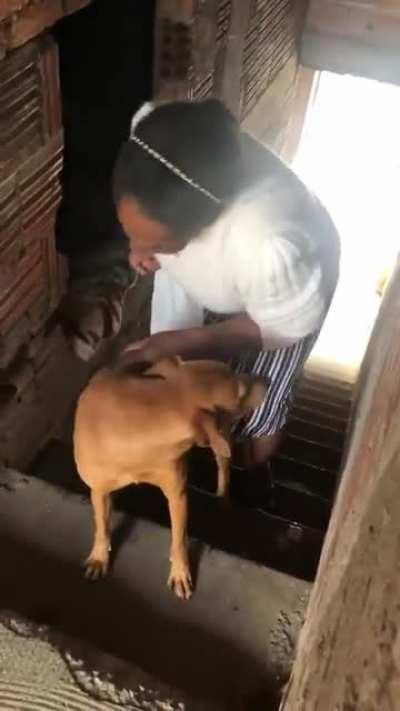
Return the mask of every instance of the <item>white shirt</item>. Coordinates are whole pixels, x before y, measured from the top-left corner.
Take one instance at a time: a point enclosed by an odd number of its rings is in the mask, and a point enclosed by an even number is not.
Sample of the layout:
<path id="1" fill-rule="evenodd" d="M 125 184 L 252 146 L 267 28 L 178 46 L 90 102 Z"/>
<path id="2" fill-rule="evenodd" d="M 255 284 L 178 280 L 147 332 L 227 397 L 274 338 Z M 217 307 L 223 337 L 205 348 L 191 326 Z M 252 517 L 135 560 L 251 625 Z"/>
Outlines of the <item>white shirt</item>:
<path id="1" fill-rule="evenodd" d="M 337 235 L 324 209 L 306 189 L 293 173 L 274 155 L 251 140 L 245 144 L 250 154 L 255 146 L 267 163 L 265 175 L 248 189 L 244 191 L 216 222 L 187 244 L 181 252 L 173 255 L 157 254 L 161 267 L 182 291 L 182 299 L 176 298 L 182 312 L 177 321 L 189 326 L 192 315 L 193 325 L 198 325 L 199 310 L 204 309 L 223 314 L 247 313 L 258 326 L 265 343 L 273 336 L 294 342 L 319 329 L 327 312 L 337 277 Z M 168 312 L 166 278 L 160 275 L 155 285 L 152 333 L 156 330 L 168 330 L 168 324 L 162 326 L 162 312 Z M 321 239 L 326 242 L 321 251 Z"/>

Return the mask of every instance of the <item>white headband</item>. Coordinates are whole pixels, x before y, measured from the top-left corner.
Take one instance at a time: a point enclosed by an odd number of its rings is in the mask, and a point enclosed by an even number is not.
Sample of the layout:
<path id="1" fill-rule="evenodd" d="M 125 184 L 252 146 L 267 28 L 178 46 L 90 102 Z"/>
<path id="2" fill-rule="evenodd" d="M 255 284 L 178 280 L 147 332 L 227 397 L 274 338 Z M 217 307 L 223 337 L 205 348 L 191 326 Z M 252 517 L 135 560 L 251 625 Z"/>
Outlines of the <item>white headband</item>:
<path id="1" fill-rule="evenodd" d="M 152 148 L 144 141 L 138 137 L 135 133 L 136 128 L 142 119 L 153 111 L 155 107 L 151 102 L 146 102 L 134 115 L 131 122 L 130 136 L 130 140 L 135 142 L 139 146 L 149 155 L 155 159 L 168 169 L 171 172 L 182 180 L 217 204 L 221 204 L 222 201 L 215 196 L 209 191 L 197 183 L 176 166 L 169 161 L 162 155 Z"/>

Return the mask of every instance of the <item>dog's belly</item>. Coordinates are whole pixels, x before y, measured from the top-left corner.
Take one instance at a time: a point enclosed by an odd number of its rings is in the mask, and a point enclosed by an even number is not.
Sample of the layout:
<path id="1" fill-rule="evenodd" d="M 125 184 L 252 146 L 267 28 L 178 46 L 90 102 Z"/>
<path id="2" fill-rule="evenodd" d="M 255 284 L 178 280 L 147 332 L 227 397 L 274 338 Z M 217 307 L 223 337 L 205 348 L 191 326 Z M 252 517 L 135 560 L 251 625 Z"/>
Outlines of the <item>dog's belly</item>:
<path id="1" fill-rule="evenodd" d="M 133 484 L 148 483 L 158 486 L 177 461 L 190 449 L 193 443 L 193 438 L 187 438 L 175 444 L 153 445 L 151 449 L 139 445 L 135 447 L 130 444 L 114 442 L 114 446 L 105 448 L 98 442 L 96 448 L 86 446 L 82 443 L 77 442 L 75 449 L 75 459 L 80 476 L 90 488 L 102 488 L 109 491 L 120 489 Z"/>

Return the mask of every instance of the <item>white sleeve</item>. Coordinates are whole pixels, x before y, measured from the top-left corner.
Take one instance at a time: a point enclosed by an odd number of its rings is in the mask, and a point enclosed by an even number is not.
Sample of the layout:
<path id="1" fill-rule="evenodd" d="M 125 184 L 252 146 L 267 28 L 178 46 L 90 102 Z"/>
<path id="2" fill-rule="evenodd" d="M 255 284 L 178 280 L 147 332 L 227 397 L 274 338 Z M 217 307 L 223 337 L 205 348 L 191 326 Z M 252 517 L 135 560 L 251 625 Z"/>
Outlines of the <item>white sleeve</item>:
<path id="1" fill-rule="evenodd" d="M 171 277 L 167 271 L 160 269 L 155 273 L 151 309 L 150 333 L 153 334 L 164 331 L 178 330 L 196 327 L 203 325 L 204 316 L 203 307 L 196 303 L 177 282 Z"/>
<path id="2" fill-rule="evenodd" d="M 259 327 L 263 340 L 267 343 L 272 337 L 293 343 L 317 330 L 322 324 L 326 311 L 326 303 L 322 287 L 322 274 L 320 265 L 316 260 L 304 255 L 295 240 L 290 240 L 282 236 L 276 236 L 272 239 L 258 243 L 258 249 L 254 255 L 248 259 L 241 272 L 238 286 L 246 312 Z"/>

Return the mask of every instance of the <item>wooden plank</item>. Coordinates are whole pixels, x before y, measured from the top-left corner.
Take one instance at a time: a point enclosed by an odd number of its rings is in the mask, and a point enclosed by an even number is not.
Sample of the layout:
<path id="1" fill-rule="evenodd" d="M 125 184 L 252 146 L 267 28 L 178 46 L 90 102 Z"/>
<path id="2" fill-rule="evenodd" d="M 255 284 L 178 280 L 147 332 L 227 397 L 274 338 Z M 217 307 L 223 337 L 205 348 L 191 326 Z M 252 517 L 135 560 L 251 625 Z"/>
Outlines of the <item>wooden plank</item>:
<path id="1" fill-rule="evenodd" d="M 292 110 L 285 141 L 282 152 L 283 159 L 289 163 L 294 159 L 300 143 L 308 111 L 313 102 L 313 99 L 318 82 L 318 73 L 305 67 L 299 67 L 297 75 L 292 106 Z"/>
<path id="2" fill-rule="evenodd" d="M 92 0 L 63 0 L 63 10 L 65 15 L 68 15 L 80 10 L 89 5 Z"/>
<path id="3" fill-rule="evenodd" d="M 400 683 L 399 645 L 400 637 L 400 578 L 398 574 L 400 531 L 398 504 L 400 497 L 400 384 L 398 376 L 400 368 L 400 260 L 387 292 L 367 352 L 360 378 L 361 384 L 345 469 L 322 554 L 319 569 L 286 698 L 282 704 L 281 711 L 326 711 L 330 709 L 358 709 L 388 711 L 398 708 Z"/>
<path id="4" fill-rule="evenodd" d="M 79 10 L 88 5 L 91 0 L 0 0 L 0 58 L 4 57 L 7 52 L 23 45 L 41 34 L 47 29 L 51 27 L 63 17 Z"/>
<path id="5" fill-rule="evenodd" d="M 392 0 L 365 2 L 350 0 L 311 0 L 301 45 L 301 60 L 304 65 L 314 69 L 327 70 L 342 73 L 350 73 L 396 83 L 400 83 L 400 54 L 398 50 L 400 43 L 400 4 Z"/>
<path id="6" fill-rule="evenodd" d="M 63 17 L 63 9 L 61 0 L 40 0 L 40 2 L 26 4 L 10 18 L 3 19 L 4 27 L 4 40 L 5 46 L 2 53 L 17 48 L 40 34 L 46 29 L 50 27 Z"/>
<path id="7" fill-rule="evenodd" d="M 337 35 L 343 38 L 360 40 L 368 44 L 385 48 L 391 44 L 398 47 L 400 34 L 400 9 L 399 4 L 390 6 L 386 4 L 376 2 L 365 4 L 350 2 L 338 2 L 315 0 L 311 4 L 306 23 L 306 31 L 315 33 Z"/>
<path id="8" fill-rule="evenodd" d="M 0 62 L 0 368 L 9 367 L 20 347 L 28 345 L 30 337 L 42 326 L 59 302 L 64 286 L 64 279 L 56 253 L 54 231 L 56 213 L 61 197 L 60 175 L 63 161 L 63 134 L 61 127 L 60 93 L 58 79 L 58 57 L 56 43 L 46 36 L 29 43 L 11 53 Z"/>
<path id="9" fill-rule="evenodd" d="M 226 47 L 221 93 L 221 97 L 226 105 L 234 115 L 239 119 L 240 113 L 243 55 L 245 40 L 245 33 L 243 29 L 247 27 L 249 20 L 250 4 L 249 0 L 232 0 L 232 6 L 231 19 Z"/>

